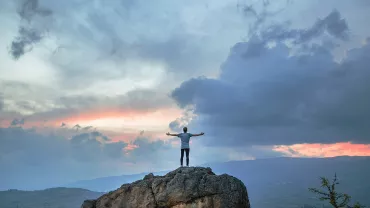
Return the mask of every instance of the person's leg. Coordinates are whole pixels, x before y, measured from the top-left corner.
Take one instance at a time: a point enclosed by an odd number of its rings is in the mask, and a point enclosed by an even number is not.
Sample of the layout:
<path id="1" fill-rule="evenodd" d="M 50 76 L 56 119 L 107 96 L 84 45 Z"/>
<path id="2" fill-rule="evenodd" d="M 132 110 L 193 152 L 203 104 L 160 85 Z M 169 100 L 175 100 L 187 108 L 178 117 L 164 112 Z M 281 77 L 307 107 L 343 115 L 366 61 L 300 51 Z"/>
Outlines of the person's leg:
<path id="1" fill-rule="evenodd" d="M 189 165 L 189 155 L 190 149 L 186 149 L 185 152 L 186 150 L 186 163 L 188 167 Z"/>
<path id="2" fill-rule="evenodd" d="M 183 165 L 183 159 L 184 153 L 184 149 L 181 149 L 181 154 L 180 163 L 182 167 Z"/>

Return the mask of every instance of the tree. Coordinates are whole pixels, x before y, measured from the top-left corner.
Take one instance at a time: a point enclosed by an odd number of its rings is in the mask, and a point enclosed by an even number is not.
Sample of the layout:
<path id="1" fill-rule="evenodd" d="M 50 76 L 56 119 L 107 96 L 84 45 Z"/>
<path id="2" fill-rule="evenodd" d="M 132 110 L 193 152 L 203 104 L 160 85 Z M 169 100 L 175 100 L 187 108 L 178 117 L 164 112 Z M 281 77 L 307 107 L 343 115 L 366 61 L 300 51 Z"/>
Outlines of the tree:
<path id="1" fill-rule="evenodd" d="M 325 189 L 327 189 L 327 191 L 323 191 L 316 188 L 309 188 L 310 191 L 316 194 L 320 195 L 320 200 L 323 201 L 329 201 L 330 204 L 335 208 L 362 208 L 366 207 L 362 205 L 357 202 L 352 206 L 348 205 L 350 201 L 351 197 L 347 194 L 340 193 L 336 191 L 336 186 L 339 184 L 336 173 L 334 177 L 334 178 L 331 184 L 327 178 L 324 177 L 320 177 L 321 181 L 321 187 Z"/>

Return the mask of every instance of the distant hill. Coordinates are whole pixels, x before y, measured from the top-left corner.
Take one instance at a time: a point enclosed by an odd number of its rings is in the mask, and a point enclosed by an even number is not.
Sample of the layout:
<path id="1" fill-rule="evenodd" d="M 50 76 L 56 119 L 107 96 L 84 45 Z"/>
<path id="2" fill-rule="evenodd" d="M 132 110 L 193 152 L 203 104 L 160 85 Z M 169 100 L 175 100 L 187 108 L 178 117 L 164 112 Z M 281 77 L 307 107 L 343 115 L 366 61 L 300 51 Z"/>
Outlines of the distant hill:
<path id="1" fill-rule="evenodd" d="M 142 179 L 147 173 L 142 173 L 138 174 L 126 175 L 105 177 L 88 180 L 83 180 L 68 184 L 62 186 L 67 187 L 75 187 L 82 188 L 95 191 L 104 192 L 108 192 L 115 189 L 119 188 L 122 184 L 126 183 L 130 183 L 134 181 Z M 163 171 L 161 172 L 156 172 L 156 175 L 163 175 L 170 171 Z"/>
<path id="2" fill-rule="evenodd" d="M 103 193 L 89 191 L 84 189 L 76 188 L 53 188 L 39 191 L 24 191 L 16 190 L 0 191 L 0 207 L 3 208 L 80 208 L 82 202 L 87 199 L 96 198 L 102 195 Z"/>
<path id="3" fill-rule="evenodd" d="M 247 186 L 250 197 L 252 207 L 265 208 L 282 208 L 297 207 L 301 208 L 304 204 L 311 205 L 317 203 L 321 205 L 317 200 L 313 199 L 314 195 L 308 191 L 308 187 L 319 187 L 320 183 L 319 178 L 321 176 L 332 178 L 336 172 L 340 181 L 339 189 L 342 189 L 352 196 L 353 200 L 357 200 L 370 207 L 370 199 L 367 194 L 370 193 L 370 157 L 335 157 L 333 158 L 279 158 L 263 159 L 240 161 L 233 161 L 222 163 L 205 164 L 201 166 L 211 167 L 216 174 L 226 173 L 234 176 L 242 180 Z M 78 187 L 96 191 L 106 191 L 113 190 L 119 187 L 124 183 L 129 183 L 143 178 L 146 173 L 140 173 L 142 174 L 117 176 L 101 178 L 85 181 L 81 181 L 67 185 L 70 187 Z M 155 173 L 155 175 L 163 175 L 169 171 Z"/>

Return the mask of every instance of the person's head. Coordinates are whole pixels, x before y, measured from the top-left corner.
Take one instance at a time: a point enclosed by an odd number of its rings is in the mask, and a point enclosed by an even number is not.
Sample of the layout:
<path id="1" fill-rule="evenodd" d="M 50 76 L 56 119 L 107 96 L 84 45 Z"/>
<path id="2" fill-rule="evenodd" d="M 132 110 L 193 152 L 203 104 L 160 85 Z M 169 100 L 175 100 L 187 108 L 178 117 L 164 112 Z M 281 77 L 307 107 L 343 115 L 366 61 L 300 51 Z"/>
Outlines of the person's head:
<path id="1" fill-rule="evenodd" d="M 187 133 L 187 127 L 184 127 L 183 129 L 184 133 Z"/>

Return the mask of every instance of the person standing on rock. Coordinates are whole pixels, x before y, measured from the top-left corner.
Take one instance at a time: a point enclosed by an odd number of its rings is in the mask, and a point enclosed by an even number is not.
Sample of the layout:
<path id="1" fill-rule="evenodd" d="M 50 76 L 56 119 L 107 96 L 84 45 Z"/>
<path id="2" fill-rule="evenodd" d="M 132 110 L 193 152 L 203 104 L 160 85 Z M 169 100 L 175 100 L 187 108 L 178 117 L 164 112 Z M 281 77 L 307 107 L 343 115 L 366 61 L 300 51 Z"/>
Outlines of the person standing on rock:
<path id="1" fill-rule="evenodd" d="M 186 156 L 186 166 L 189 166 L 189 157 L 190 147 L 189 145 L 190 137 L 197 136 L 201 136 L 205 134 L 203 132 L 199 134 L 195 134 L 187 133 L 187 127 L 184 127 L 183 130 L 184 133 L 174 134 L 168 133 L 165 135 L 172 136 L 176 136 L 180 138 L 181 140 L 181 157 L 180 159 L 181 167 L 183 166 L 183 162 L 184 152 L 185 150 Z"/>

